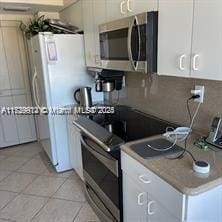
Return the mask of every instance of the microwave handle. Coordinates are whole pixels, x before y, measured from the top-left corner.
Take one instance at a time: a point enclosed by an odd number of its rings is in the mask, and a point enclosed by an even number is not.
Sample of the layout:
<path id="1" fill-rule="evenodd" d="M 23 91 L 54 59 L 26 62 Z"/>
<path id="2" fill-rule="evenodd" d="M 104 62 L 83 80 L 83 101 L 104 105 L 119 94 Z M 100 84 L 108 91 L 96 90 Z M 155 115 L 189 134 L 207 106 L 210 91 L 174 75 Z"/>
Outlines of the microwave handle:
<path id="1" fill-rule="evenodd" d="M 140 33 L 139 24 L 137 16 L 134 16 L 131 23 L 129 27 L 128 34 L 128 53 L 130 62 L 133 67 L 136 72 L 138 68 L 138 63 L 140 56 L 140 52 L 141 38 Z M 137 31 L 138 30 L 139 47 L 138 58 L 136 62 L 136 65 L 135 65 L 132 54 L 131 41 L 132 34 L 132 30 L 134 25 L 134 21 L 136 21 L 136 24 L 138 27 Z"/>
<path id="2" fill-rule="evenodd" d="M 141 31 L 140 33 L 140 27 L 139 23 L 138 18 L 139 17 L 135 16 L 136 22 L 136 24 L 138 28 L 137 29 L 138 33 L 139 47 L 138 52 L 137 67 L 138 69 L 138 63 L 140 58 L 141 50 L 141 33 L 140 35 Z"/>

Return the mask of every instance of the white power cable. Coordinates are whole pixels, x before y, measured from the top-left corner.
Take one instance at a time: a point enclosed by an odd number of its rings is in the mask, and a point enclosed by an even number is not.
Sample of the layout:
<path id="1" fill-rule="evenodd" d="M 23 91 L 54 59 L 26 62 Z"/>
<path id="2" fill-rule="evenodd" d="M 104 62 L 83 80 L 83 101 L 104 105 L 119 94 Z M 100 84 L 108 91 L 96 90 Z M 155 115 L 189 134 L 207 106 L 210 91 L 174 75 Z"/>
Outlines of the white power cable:
<path id="1" fill-rule="evenodd" d="M 175 146 L 177 142 L 178 141 L 182 141 L 186 139 L 189 135 L 192 130 L 192 129 L 194 122 L 195 119 L 198 113 L 201 103 L 199 103 L 192 118 L 190 125 L 188 129 L 187 134 L 183 135 L 185 136 L 183 137 L 178 140 L 178 135 L 181 135 L 181 132 L 177 132 L 175 131 L 177 130 L 172 127 L 167 127 L 166 129 L 166 133 L 164 133 L 164 137 L 165 136 L 169 138 L 173 135 L 175 135 L 174 142 L 171 146 L 163 148 L 158 148 L 154 147 L 149 144 L 147 144 L 147 147 L 152 149 L 156 151 L 163 151 L 161 152 L 169 150 Z M 171 133 L 170 132 L 168 129 L 171 129 L 170 128 L 174 130 Z M 171 134 L 168 134 L 168 136 L 166 136 L 168 132 L 169 133 Z"/>
<path id="2" fill-rule="evenodd" d="M 175 134 L 175 138 L 174 142 L 171 146 L 163 148 L 158 148 L 154 147 L 149 144 L 147 144 L 148 147 L 156 151 L 167 151 L 174 147 L 176 145 L 177 141 L 177 134 Z"/>

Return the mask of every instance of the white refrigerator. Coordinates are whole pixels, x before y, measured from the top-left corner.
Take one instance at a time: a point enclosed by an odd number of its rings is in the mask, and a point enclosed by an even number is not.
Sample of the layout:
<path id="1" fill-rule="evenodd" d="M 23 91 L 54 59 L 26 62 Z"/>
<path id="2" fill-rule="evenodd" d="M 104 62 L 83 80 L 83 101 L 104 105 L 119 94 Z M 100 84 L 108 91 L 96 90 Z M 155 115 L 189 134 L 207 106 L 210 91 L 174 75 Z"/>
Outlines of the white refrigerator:
<path id="1" fill-rule="evenodd" d="M 94 80 L 92 77 L 87 74 L 86 70 L 84 52 L 84 46 L 83 35 L 79 34 L 62 34 L 40 33 L 37 36 L 33 37 L 29 43 L 29 52 L 31 57 L 33 98 L 34 100 L 35 106 L 51 108 L 62 107 L 75 104 L 73 96 L 74 90 L 80 87 L 89 86 L 93 88 Z M 47 115 L 36 115 L 36 124 L 38 140 L 47 154 L 58 173 L 64 171 L 71 169 L 68 142 L 68 137 L 66 115 L 55 115 L 51 113 Z M 103 94 L 94 92 L 92 91 L 92 95 L 93 101 L 99 101 L 103 100 Z"/>

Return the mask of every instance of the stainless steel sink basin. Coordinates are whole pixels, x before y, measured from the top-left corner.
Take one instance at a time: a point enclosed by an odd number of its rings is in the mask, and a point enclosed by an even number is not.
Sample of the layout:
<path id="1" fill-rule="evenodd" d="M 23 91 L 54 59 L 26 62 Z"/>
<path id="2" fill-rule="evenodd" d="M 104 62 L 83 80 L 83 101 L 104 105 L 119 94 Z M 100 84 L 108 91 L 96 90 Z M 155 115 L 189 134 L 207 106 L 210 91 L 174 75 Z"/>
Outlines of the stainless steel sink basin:
<path id="1" fill-rule="evenodd" d="M 165 155 L 169 155 L 178 153 L 182 151 L 184 149 L 177 145 L 174 145 L 172 148 L 168 149 L 166 149 L 170 147 L 174 144 L 173 143 L 165 139 L 161 138 L 158 139 L 155 139 L 148 141 L 140 143 L 135 144 L 130 146 L 130 148 L 140 156 L 145 159 L 153 158 L 158 157 Z M 161 150 L 163 151 L 158 151 Z"/>

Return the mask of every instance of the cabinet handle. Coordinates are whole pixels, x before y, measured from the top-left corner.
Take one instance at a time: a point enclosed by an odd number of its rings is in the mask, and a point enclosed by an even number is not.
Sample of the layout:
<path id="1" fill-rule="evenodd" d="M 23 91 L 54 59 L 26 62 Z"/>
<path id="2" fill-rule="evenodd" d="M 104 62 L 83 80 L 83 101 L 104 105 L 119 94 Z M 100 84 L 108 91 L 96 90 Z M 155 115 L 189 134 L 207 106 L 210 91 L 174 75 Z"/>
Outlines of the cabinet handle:
<path id="1" fill-rule="evenodd" d="M 148 184 L 152 182 L 148 179 L 147 180 L 145 175 L 140 175 L 139 178 L 143 183 Z"/>
<path id="2" fill-rule="evenodd" d="M 195 54 L 193 57 L 193 69 L 194 71 L 198 71 L 199 70 L 197 66 L 197 59 L 199 58 L 199 54 Z"/>
<path id="3" fill-rule="evenodd" d="M 155 212 L 151 210 L 152 205 L 155 204 L 155 201 L 151 201 L 149 202 L 148 203 L 148 215 L 153 215 Z"/>
<path id="4" fill-rule="evenodd" d="M 123 7 L 126 2 L 124 1 L 123 0 L 120 4 L 120 11 L 122 15 L 125 15 L 126 13 L 127 12 L 123 10 Z"/>
<path id="5" fill-rule="evenodd" d="M 143 196 L 147 194 L 144 192 L 142 193 L 140 193 L 137 198 L 137 201 L 138 205 L 142 206 L 143 205 L 147 202 L 143 202 L 141 201 L 142 197 Z"/>
<path id="6" fill-rule="evenodd" d="M 127 0 L 127 9 L 129 12 L 133 12 L 132 7 L 131 9 L 130 4 L 131 0 Z"/>
<path id="7" fill-rule="evenodd" d="M 180 56 L 179 61 L 179 68 L 181 71 L 185 70 L 185 61 L 186 55 L 184 54 Z"/>

